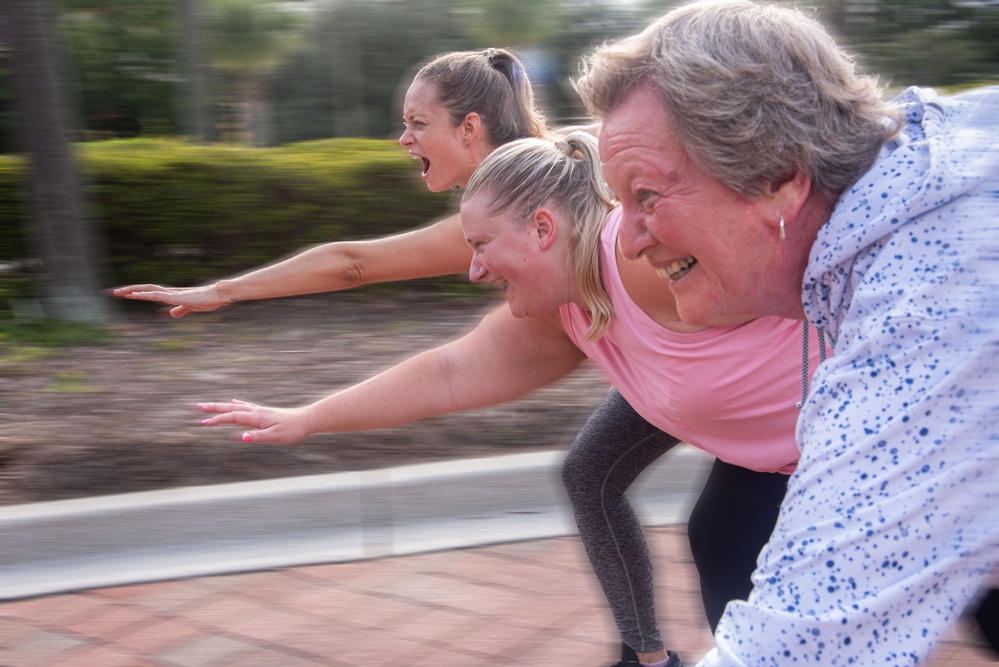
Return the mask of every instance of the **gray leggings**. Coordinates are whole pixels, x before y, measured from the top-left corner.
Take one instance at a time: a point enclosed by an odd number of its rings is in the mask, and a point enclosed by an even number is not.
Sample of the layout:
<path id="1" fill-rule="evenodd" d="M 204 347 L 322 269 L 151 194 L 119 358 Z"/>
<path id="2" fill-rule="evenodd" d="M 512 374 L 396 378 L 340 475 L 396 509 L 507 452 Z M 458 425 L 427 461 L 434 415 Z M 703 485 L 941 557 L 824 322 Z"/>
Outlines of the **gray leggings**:
<path id="1" fill-rule="evenodd" d="M 651 652 L 664 648 L 655 610 L 652 560 L 641 524 L 624 493 L 644 469 L 679 442 L 640 417 L 616 390 L 612 389 L 581 430 L 563 464 L 562 477 L 571 502 L 580 537 L 609 605 L 623 642 L 638 652 Z M 772 532 L 786 487 L 787 476 L 774 473 L 759 473 L 716 461 L 687 526 L 693 559 L 699 575 L 706 614 L 711 628 L 715 627 L 728 600 L 745 599 L 751 588 L 750 578 L 758 554 Z"/>

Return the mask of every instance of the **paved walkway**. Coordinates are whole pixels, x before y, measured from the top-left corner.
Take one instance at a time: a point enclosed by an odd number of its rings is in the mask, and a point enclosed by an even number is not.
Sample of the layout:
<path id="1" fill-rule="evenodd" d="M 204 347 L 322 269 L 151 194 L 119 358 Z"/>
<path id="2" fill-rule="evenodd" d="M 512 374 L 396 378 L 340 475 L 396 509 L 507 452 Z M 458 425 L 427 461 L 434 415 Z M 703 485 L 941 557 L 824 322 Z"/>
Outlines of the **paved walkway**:
<path id="1" fill-rule="evenodd" d="M 322 565 L 95 590 L 0 604 L 0 666 L 9 667 L 379 667 L 395 666 L 448 667 L 483 665 L 606 667 L 617 659 L 617 643 L 609 616 L 575 538 L 560 538 L 368 561 Z M 660 613 L 670 646 L 692 665 L 712 642 L 702 616 L 683 526 L 650 529 L 649 537 L 657 562 Z M 989 664 L 987 655 L 967 643 L 964 628 L 958 628 L 929 661 L 930 667 L 962 667 Z"/>

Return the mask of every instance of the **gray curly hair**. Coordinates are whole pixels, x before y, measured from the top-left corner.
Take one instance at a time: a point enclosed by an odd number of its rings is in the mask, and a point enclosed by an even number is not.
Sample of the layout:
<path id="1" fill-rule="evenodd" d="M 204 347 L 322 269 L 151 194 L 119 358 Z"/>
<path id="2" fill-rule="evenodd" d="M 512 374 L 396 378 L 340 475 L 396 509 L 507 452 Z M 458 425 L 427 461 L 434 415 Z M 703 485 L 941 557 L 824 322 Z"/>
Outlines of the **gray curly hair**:
<path id="1" fill-rule="evenodd" d="M 782 183 L 798 171 L 809 175 L 819 191 L 832 202 L 871 166 L 883 144 L 897 134 L 901 126 L 900 112 L 885 100 L 877 79 L 859 73 L 852 57 L 840 48 L 819 22 L 794 9 L 739 0 L 704 0 L 677 7 L 637 35 L 601 46 L 583 62 L 581 76 L 573 82 L 589 111 L 598 118 L 607 114 L 639 85 L 650 85 L 660 94 L 674 132 L 695 164 L 747 198 L 762 195 L 766 186 Z"/>

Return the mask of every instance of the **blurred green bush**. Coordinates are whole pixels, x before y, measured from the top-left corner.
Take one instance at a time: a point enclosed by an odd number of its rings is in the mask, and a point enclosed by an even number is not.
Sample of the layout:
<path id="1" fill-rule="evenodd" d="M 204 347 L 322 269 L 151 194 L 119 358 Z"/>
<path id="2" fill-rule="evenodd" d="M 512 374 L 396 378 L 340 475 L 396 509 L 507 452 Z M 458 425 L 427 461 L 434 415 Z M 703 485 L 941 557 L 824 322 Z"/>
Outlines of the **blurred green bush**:
<path id="1" fill-rule="evenodd" d="M 76 149 L 90 214 L 105 262 L 102 272 L 109 285 L 149 282 L 176 285 L 194 284 L 238 272 L 320 242 L 380 236 L 419 225 L 447 214 L 454 201 L 451 195 L 430 193 L 418 177 L 418 167 L 394 141 L 365 139 L 336 139 L 308 142 L 267 149 L 195 145 L 167 139 L 137 139 L 80 144 Z M 27 208 L 24 202 L 26 161 L 17 156 L 0 156 L 0 263 L 29 257 L 24 230 Z"/>

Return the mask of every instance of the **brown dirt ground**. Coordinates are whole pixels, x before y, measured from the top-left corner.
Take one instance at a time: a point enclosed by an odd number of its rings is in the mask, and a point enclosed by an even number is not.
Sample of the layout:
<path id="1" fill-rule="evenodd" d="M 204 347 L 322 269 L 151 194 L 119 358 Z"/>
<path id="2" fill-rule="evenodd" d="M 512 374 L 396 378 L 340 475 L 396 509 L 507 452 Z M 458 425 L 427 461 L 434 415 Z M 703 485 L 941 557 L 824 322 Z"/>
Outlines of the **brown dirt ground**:
<path id="1" fill-rule="evenodd" d="M 370 376 L 404 358 L 468 332 L 496 300 L 431 297 L 409 293 L 389 297 L 377 295 L 327 295 L 242 304 L 224 311 L 173 319 L 151 309 L 121 313 L 111 344 L 57 349 L 36 359 L 0 355 L 0 505 L 195 485 L 365 469 L 447 459 L 565 448 L 609 385 L 590 365 L 556 384 L 508 405 L 430 419 L 404 427 L 361 433 L 318 435 L 296 446 L 248 445 L 235 440 L 235 429 L 199 427 L 194 402 L 237 398 L 275 405 L 298 405 Z"/>

